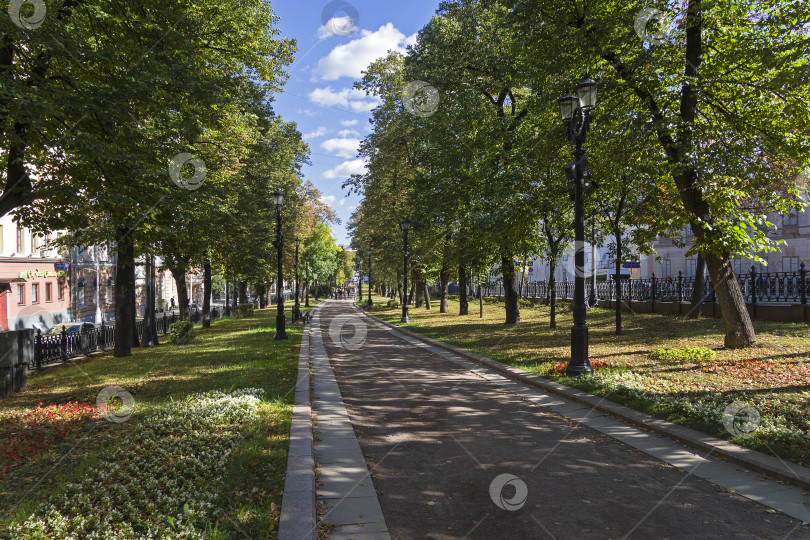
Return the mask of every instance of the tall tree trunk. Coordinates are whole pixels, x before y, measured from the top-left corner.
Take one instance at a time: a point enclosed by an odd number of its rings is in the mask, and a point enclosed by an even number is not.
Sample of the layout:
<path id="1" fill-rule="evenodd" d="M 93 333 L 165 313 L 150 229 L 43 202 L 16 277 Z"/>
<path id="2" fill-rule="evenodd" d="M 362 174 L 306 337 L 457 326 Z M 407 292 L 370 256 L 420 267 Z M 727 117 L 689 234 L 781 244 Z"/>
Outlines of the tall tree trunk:
<path id="1" fill-rule="evenodd" d="M 440 275 L 440 313 L 448 313 L 448 286 L 450 277 L 449 272 L 447 266 L 441 268 Z"/>
<path id="2" fill-rule="evenodd" d="M 186 281 L 186 268 L 169 268 L 175 281 L 178 294 L 178 301 L 180 312 L 180 320 L 190 320 L 189 307 L 189 299 Z"/>
<path id="3" fill-rule="evenodd" d="M 225 285 L 224 291 L 225 297 L 225 311 L 226 315 L 229 315 L 231 311 L 230 300 L 230 284 L 228 279 L 224 279 Z"/>
<path id="4" fill-rule="evenodd" d="M 210 302 L 212 285 L 212 271 L 210 257 L 206 257 L 203 267 L 203 320 L 202 325 L 206 328 L 210 327 L 211 321 L 211 306 Z"/>
<path id="5" fill-rule="evenodd" d="M 459 289 L 459 303 L 460 301 L 459 315 L 467 315 L 468 313 L 467 279 L 467 272 L 465 264 L 461 263 L 458 268 L 458 275 L 459 279 L 458 283 Z"/>
<path id="6" fill-rule="evenodd" d="M 247 286 L 248 284 L 246 280 L 244 281 L 240 281 L 239 284 L 239 302 L 243 304 L 248 302 L 247 301 Z"/>
<path id="7" fill-rule="evenodd" d="M 505 303 L 505 324 L 516 324 L 520 322 L 520 317 L 516 279 L 514 265 L 514 259 L 510 252 L 502 256 L 501 267 L 501 272 L 503 280 Z"/>
<path id="8" fill-rule="evenodd" d="M 548 297 L 548 301 L 550 309 L 550 318 L 549 323 L 551 329 L 556 329 L 556 279 L 555 275 L 556 271 L 556 259 L 550 259 L 549 266 Z"/>
<path id="9" fill-rule="evenodd" d="M 416 295 L 414 299 L 415 301 L 414 307 L 419 308 L 423 306 L 424 302 L 424 289 L 422 281 L 417 281 L 414 285 L 415 290 L 411 293 Z"/>
<path id="10" fill-rule="evenodd" d="M 428 285 L 426 281 L 422 281 L 424 282 L 421 282 L 425 302 L 425 306 L 426 310 L 431 310 L 431 302 L 430 293 Z"/>
<path id="11" fill-rule="evenodd" d="M 155 297 L 154 282 L 155 278 L 154 259 L 154 255 L 148 254 L 145 257 L 145 300 L 143 326 L 143 336 L 141 343 L 141 347 L 149 347 L 154 345 L 158 345 L 155 312 Z"/>
<path id="12" fill-rule="evenodd" d="M 622 333 L 622 312 L 621 283 L 622 253 L 621 231 L 614 230 L 616 245 L 615 272 L 616 311 L 615 318 L 615 332 L 617 335 Z"/>
<path id="13" fill-rule="evenodd" d="M 696 264 L 696 270 L 691 298 L 691 307 L 688 318 L 695 319 L 702 316 L 702 307 L 704 302 L 704 298 L 706 266 L 706 261 L 702 254 L 699 253 Z"/>
<path id="14" fill-rule="evenodd" d="M 116 320 L 115 331 L 115 340 L 114 357 L 130 357 L 133 344 L 133 335 L 135 328 L 132 322 L 134 318 L 134 305 L 132 301 L 135 288 L 135 276 L 134 245 L 131 232 L 126 228 L 118 228 L 118 234 L 115 291 L 116 302 L 115 311 Z"/>
<path id="15" fill-rule="evenodd" d="M 722 259 L 716 255 L 709 253 L 705 255 L 706 263 L 712 278 L 712 283 L 719 304 L 726 331 L 725 340 L 725 347 L 732 349 L 741 348 L 751 345 L 755 337 L 753 326 L 743 298 L 742 292 L 727 257 Z"/>
<path id="16" fill-rule="evenodd" d="M 681 94 L 678 119 L 667 119 L 662 112 L 662 108 L 657 99 L 637 78 L 633 71 L 624 63 L 616 52 L 610 51 L 602 53 L 602 57 L 612 65 L 619 76 L 629 82 L 634 92 L 647 107 L 656 130 L 656 135 L 668 161 L 675 166 L 678 171 L 673 178 L 685 210 L 693 216 L 690 224 L 697 240 L 702 241 L 708 237 L 706 244 L 719 245 L 711 237 L 713 233 L 711 226 L 716 219 L 703 192 L 697 171 L 691 163 L 691 156 L 695 150 L 693 127 L 697 114 L 699 89 L 698 85 L 699 71 L 703 60 L 702 49 L 703 5 L 702 0 L 688 0 L 684 22 L 685 32 L 684 79 L 681 85 Z M 705 253 L 706 262 L 722 314 L 726 330 L 725 345 L 729 348 L 741 348 L 752 344 L 756 336 L 739 286 L 728 263 L 728 256 L 719 257 L 715 254 Z M 667 125 L 678 125 L 676 138 Z"/>

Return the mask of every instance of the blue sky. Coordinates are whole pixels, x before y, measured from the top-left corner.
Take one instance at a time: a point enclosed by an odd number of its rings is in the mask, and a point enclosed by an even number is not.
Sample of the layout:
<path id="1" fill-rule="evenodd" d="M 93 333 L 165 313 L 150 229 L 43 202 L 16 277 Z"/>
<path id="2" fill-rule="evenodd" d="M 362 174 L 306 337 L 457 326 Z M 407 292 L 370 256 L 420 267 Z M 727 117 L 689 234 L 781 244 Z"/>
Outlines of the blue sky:
<path id="1" fill-rule="evenodd" d="M 349 239 L 345 227 L 360 198 L 355 194 L 349 195 L 340 186 L 351 174 L 363 171 L 363 162 L 357 156 L 358 143 L 370 130 L 370 111 L 376 104 L 376 100 L 352 89 L 353 83 L 361 77 L 361 72 L 372 60 L 384 56 L 391 49 L 405 51 L 405 46 L 413 42 L 415 35 L 428 21 L 438 7 L 439 0 L 410 0 L 406 2 L 346 0 L 329 1 L 315 0 L 284 1 L 271 2 L 272 8 L 280 18 L 279 27 L 284 37 L 296 38 L 298 46 L 295 63 L 288 68 L 290 79 L 283 92 L 276 97 L 274 108 L 286 121 L 295 121 L 310 147 L 312 165 L 304 168 L 305 177 L 313 182 L 341 219 L 341 224 L 331 226 L 338 242 L 348 247 Z"/>

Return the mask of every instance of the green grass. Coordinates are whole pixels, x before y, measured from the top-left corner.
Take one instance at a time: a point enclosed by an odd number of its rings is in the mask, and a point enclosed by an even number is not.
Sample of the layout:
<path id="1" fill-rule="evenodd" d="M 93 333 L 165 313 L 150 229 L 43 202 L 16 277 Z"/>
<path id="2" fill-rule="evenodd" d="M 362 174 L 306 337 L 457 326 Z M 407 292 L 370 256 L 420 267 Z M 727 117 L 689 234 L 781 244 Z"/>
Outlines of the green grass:
<path id="1" fill-rule="evenodd" d="M 23 413 L 41 402 L 46 405 L 77 401 L 94 404 L 100 389 L 115 384 L 131 393 L 135 401 L 135 413 L 127 422 L 117 424 L 98 419 L 87 424 L 81 431 L 0 479 L 0 537 L 5 525 L 27 518 L 40 503 L 61 492 L 65 483 L 77 480 L 87 468 L 95 465 L 121 435 L 145 415 L 191 393 L 252 387 L 264 388 L 266 394 L 260 410 L 260 420 L 233 455 L 221 489 L 224 513 L 212 526 L 212 538 L 243 537 L 243 533 L 252 538 L 272 538 L 276 536 L 285 472 L 299 348 L 303 326 L 287 324 L 288 341 L 274 341 L 276 309 L 256 310 L 254 317 L 243 319 L 225 318 L 213 321 L 210 329 L 197 328 L 197 337 L 190 343 L 175 346 L 168 343 L 168 336 L 161 336 L 161 346 L 134 350 L 130 358 L 114 358 L 110 352 L 71 363 L 58 365 L 31 374 L 26 391 L 8 396 L 0 402 L 0 420 Z"/>
<path id="2" fill-rule="evenodd" d="M 720 319 L 708 318 L 693 320 L 667 315 L 623 313 L 623 335 L 615 335 L 615 311 L 597 308 L 588 311 L 589 355 L 596 369 L 595 377 L 572 378 L 564 376 L 564 366 L 570 356 L 570 331 L 573 321 L 570 302 L 558 305 L 556 330 L 549 328 L 549 308 L 521 303 L 521 324 L 504 325 L 504 304 L 491 299 L 484 300 L 484 318 L 479 318 L 479 302 L 470 301 L 468 316 L 458 316 L 458 297 L 450 297 L 448 314 L 438 313 L 438 302 L 432 302 L 432 310 L 410 307 L 410 323 L 403 326 L 429 337 L 450 343 L 493 359 L 595 394 L 672 421 L 810 466 L 810 333 L 808 324 L 753 321 L 758 337 L 754 346 L 739 350 L 724 349 L 724 326 Z M 761 415 L 761 429 L 747 437 L 731 436 L 720 419 L 726 406 L 734 401 L 741 401 L 756 409 Z M 685 355 L 675 363 L 668 355 L 652 355 L 652 351 L 668 348 L 695 351 L 699 346 L 712 350 L 696 355 Z M 376 310 L 375 315 L 399 325 L 401 308 Z M 628 383 L 639 391 L 628 390 Z"/>

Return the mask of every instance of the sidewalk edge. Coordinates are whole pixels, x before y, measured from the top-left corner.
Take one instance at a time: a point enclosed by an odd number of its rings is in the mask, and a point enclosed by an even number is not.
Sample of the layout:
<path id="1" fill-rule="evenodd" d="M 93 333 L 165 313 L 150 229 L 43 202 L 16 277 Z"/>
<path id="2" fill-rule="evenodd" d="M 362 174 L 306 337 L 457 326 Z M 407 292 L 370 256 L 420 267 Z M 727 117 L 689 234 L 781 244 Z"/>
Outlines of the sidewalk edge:
<path id="1" fill-rule="evenodd" d="M 666 421 L 578 389 L 545 379 L 515 367 L 507 365 L 448 343 L 438 341 L 381 319 L 375 315 L 362 311 L 367 316 L 410 337 L 441 348 L 494 370 L 505 376 L 587 406 L 600 412 L 608 414 L 637 427 L 649 430 L 706 453 L 710 452 L 714 456 L 782 481 L 810 490 L 810 468 L 805 467 L 755 450 L 742 447 L 727 441 L 716 438 L 693 429 Z"/>
<path id="2" fill-rule="evenodd" d="M 311 404 L 310 403 L 310 345 L 311 333 L 309 324 L 304 326 L 299 352 L 298 369 L 291 426 L 286 475 L 279 521 L 279 540 L 293 540 L 314 539 L 317 528 L 315 482 Z"/>

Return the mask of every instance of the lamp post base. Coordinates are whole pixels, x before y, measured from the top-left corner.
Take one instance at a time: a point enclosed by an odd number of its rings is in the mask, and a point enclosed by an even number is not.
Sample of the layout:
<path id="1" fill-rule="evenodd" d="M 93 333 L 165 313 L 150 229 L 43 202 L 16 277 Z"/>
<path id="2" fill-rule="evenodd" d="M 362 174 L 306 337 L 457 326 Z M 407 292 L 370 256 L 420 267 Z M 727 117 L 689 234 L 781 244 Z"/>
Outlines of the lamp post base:
<path id="1" fill-rule="evenodd" d="M 275 340 L 287 340 L 288 336 L 286 332 L 286 320 L 283 312 L 278 314 L 276 318 L 276 331 L 274 337 Z"/>
<path id="2" fill-rule="evenodd" d="M 587 325 L 575 325 L 571 331 L 571 350 L 572 356 L 566 368 L 566 375 L 571 376 L 578 376 L 594 372 L 588 358 L 588 329 Z"/>
<path id="3" fill-rule="evenodd" d="M 401 323 L 410 323 L 408 311 L 408 306 L 404 304 L 403 308 L 401 320 Z"/>

